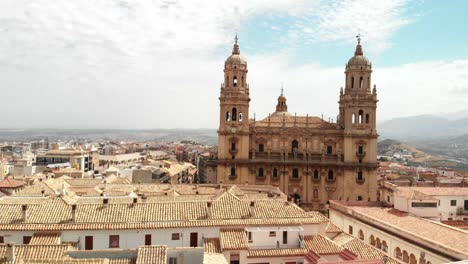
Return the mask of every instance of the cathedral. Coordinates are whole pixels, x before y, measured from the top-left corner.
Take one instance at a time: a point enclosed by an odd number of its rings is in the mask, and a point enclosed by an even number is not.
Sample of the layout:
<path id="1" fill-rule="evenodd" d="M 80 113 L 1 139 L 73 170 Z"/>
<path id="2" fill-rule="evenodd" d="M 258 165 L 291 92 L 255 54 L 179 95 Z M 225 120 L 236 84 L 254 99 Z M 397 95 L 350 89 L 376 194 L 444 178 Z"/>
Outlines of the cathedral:
<path id="1" fill-rule="evenodd" d="M 376 113 L 377 97 L 375 84 L 371 90 L 372 63 L 364 56 L 359 37 L 354 56 L 346 63 L 345 74 L 345 86 L 339 90 L 339 114 L 335 123 L 316 116 L 297 116 L 288 112 L 287 97 L 282 93 L 278 96 L 275 112 L 262 119 L 250 118 L 249 113 L 250 102 L 247 61 L 240 55 L 240 48 L 236 38 L 232 53 L 224 63 L 224 82 L 221 87 L 220 98 L 220 114 L 218 134 L 218 150 L 216 164 L 216 182 L 224 184 L 238 184 L 271 185 L 276 186 L 302 207 L 309 210 L 321 210 L 327 207 L 327 200 L 358 200 L 375 201 L 377 197 L 377 148 Z"/>

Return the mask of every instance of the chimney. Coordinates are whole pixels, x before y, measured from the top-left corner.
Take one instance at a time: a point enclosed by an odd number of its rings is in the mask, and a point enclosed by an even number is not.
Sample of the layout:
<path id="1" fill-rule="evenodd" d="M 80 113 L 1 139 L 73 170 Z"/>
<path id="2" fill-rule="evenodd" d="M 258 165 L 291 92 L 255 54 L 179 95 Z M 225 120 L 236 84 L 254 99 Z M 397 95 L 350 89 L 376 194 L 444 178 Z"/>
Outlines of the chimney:
<path id="1" fill-rule="evenodd" d="M 250 201 L 250 208 L 249 206 L 250 217 L 254 218 L 255 216 L 255 203 L 254 201 Z"/>
<path id="2" fill-rule="evenodd" d="M 104 198 L 103 201 L 103 206 L 106 207 L 107 207 L 108 203 L 109 203 L 109 199 L 108 198 Z"/>
<path id="3" fill-rule="evenodd" d="M 137 204 L 138 200 L 138 198 L 133 198 L 133 201 L 132 206 L 135 206 Z"/>
<path id="4" fill-rule="evenodd" d="M 7 246 L 7 261 L 14 263 L 15 261 L 16 256 L 16 252 L 15 244 L 13 243 L 8 243 Z"/>
<path id="5" fill-rule="evenodd" d="M 25 222 L 27 221 L 27 205 L 22 205 L 22 221 Z"/>
<path id="6" fill-rule="evenodd" d="M 207 203 L 207 218 L 211 218 L 212 214 L 212 203 L 213 202 L 209 201 Z"/>
<path id="7" fill-rule="evenodd" d="M 76 204 L 72 204 L 72 221 L 73 223 L 76 222 L 76 210 L 77 206 Z"/>
<path id="8" fill-rule="evenodd" d="M 142 202 L 146 203 L 147 199 L 147 197 L 144 193 L 141 197 L 142 198 Z"/>

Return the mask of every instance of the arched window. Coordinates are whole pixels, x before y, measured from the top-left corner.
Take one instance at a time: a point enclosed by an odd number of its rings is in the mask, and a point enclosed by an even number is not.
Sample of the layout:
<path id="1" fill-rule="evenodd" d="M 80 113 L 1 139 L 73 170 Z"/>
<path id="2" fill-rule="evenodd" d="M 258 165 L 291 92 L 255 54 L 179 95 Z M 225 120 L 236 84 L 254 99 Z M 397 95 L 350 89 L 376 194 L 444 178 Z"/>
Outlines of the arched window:
<path id="1" fill-rule="evenodd" d="M 330 181 L 333 181 L 334 179 L 334 174 L 333 170 L 329 170 L 328 173 L 328 178 L 326 178 Z"/>
<path id="2" fill-rule="evenodd" d="M 298 149 L 299 147 L 299 142 L 297 140 L 293 140 L 291 144 L 292 146 L 292 152 L 294 152 L 294 149 Z"/>
<path id="3" fill-rule="evenodd" d="M 230 121 L 230 113 L 228 110 L 226 113 L 226 121 Z"/>
<path id="4" fill-rule="evenodd" d="M 372 246 L 376 246 L 375 245 L 376 241 L 375 243 L 375 238 L 372 234 L 370 237 L 370 243 Z"/>
<path id="5" fill-rule="evenodd" d="M 239 114 L 239 121 L 243 121 L 243 115 L 241 111 Z"/>
<path id="6" fill-rule="evenodd" d="M 364 234 L 362 230 L 359 230 L 358 234 L 359 238 L 359 239 L 364 240 Z"/>
<path id="7" fill-rule="evenodd" d="M 241 86 L 242 86 L 246 85 L 244 83 L 244 78 L 242 75 L 241 80 Z"/>
<path id="8" fill-rule="evenodd" d="M 356 123 L 356 116 L 353 112 L 352 117 L 352 122 L 353 124 Z"/>
<path id="9" fill-rule="evenodd" d="M 319 197 L 318 190 L 319 189 L 314 189 L 313 192 L 313 198 L 317 199 Z"/>
<path id="10" fill-rule="evenodd" d="M 237 121 L 237 109 L 236 108 L 232 108 L 232 121 Z"/>
<path id="11" fill-rule="evenodd" d="M 358 121 L 361 125 L 363 122 L 363 110 L 359 110 Z"/>
<path id="12" fill-rule="evenodd" d="M 362 76 L 360 77 L 359 88 L 363 88 L 363 77 Z"/>
<path id="13" fill-rule="evenodd" d="M 376 245 L 375 246 L 379 249 L 381 249 L 381 243 L 380 238 L 377 238 L 376 241 Z"/>
<path id="14" fill-rule="evenodd" d="M 236 176 L 236 171 L 235 167 L 231 167 L 230 172 L 230 176 Z"/>
<path id="15" fill-rule="evenodd" d="M 357 179 L 359 180 L 363 180 L 363 173 L 360 169 L 360 171 L 358 171 Z"/>
<path id="16" fill-rule="evenodd" d="M 227 75 L 226 78 L 225 84 L 228 85 L 229 83 L 229 78 Z"/>
<path id="17" fill-rule="evenodd" d="M 261 167 L 259 168 L 258 169 L 258 177 L 263 177 L 264 175 L 264 171 L 262 167 Z"/>
<path id="18" fill-rule="evenodd" d="M 402 259 L 402 252 L 400 248 L 398 246 L 395 250 L 395 257 L 398 259 Z"/>
<path id="19" fill-rule="evenodd" d="M 369 114 L 366 114 L 365 123 L 369 123 Z"/>
<path id="20" fill-rule="evenodd" d="M 313 178 L 314 180 L 318 180 L 320 177 L 319 172 L 316 168 L 313 173 Z"/>
<path id="21" fill-rule="evenodd" d="M 414 254 L 411 254 L 410 256 L 409 263 L 412 264 L 417 264 L 417 260 Z"/>
<path id="22" fill-rule="evenodd" d="M 351 77 L 351 88 L 354 88 L 354 77 Z"/>
<path id="23" fill-rule="evenodd" d="M 405 249 L 403 252 L 403 256 L 402 259 L 403 257 L 403 262 L 408 263 L 409 263 L 409 256 L 407 251 Z"/>
<path id="24" fill-rule="evenodd" d="M 388 252 L 388 246 L 385 240 L 383 240 L 382 243 L 382 249 L 384 252 Z"/>
<path id="25" fill-rule="evenodd" d="M 238 77 L 234 76 L 233 81 L 233 86 L 236 87 L 237 85 L 237 78 Z"/>
<path id="26" fill-rule="evenodd" d="M 278 170 L 279 169 L 275 168 L 273 170 L 273 176 L 272 174 L 273 178 L 277 178 L 278 176 Z"/>

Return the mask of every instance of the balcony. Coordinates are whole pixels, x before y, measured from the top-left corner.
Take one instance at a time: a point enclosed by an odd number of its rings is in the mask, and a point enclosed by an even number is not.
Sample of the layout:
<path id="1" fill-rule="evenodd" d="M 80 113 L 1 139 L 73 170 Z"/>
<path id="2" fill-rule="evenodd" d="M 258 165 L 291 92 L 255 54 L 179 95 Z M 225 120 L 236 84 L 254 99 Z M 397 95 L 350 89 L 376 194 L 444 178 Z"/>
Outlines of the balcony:
<path id="1" fill-rule="evenodd" d="M 229 153 L 233 155 L 237 154 L 238 150 L 236 149 L 229 149 Z"/>
<path id="2" fill-rule="evenodd" d="M 331 178 L 327 177 L 326 179 L 327 183 L 334 183 L 336 181 L 336 177 Z"/>
<path id="3" fill-rule="evenodd" d="M 357 157 L 361 159 L 365 157 L 366 156 L 366 152 L 365 151 L 361 152 L 357 151 L 356 154 Z"/>
<path id="4" fill-rule="evenodd" d="M 361 184 L 363 184 L 365 181 L 365 177 L 361 176 L 362 177 L 356 176 L 355 180 L 356 178 L 356 183 Z"/>
<path id="5" fill-rule="evenodd" d="M 464 210 L 464 208 L 462 207 L 458 207 L 457 210 L 456 214 L 459 216 L 463 216 L 468 215 L 468 210 Z"/>

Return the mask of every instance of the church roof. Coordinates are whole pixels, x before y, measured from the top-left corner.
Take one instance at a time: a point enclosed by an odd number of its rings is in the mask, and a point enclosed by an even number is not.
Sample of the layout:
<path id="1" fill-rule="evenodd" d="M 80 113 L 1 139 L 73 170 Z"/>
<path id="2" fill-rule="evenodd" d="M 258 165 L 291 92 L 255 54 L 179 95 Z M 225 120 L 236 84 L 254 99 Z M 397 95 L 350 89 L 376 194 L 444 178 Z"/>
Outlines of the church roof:
<path id="1" fill-rule="evenodd" d="M 284 127 L 304 127 L 324 129 L 336 129 L 336 124 L 331 123 L 323 120 L 319 117 L 315 116 L 296 116 L 291 114 L 287 112 L 275 112 L 269 116 L 259 121 L 251 122 L 251 125 L 258 127 L 282 127 L 284 122 Z"/>

